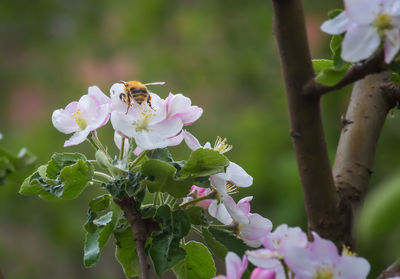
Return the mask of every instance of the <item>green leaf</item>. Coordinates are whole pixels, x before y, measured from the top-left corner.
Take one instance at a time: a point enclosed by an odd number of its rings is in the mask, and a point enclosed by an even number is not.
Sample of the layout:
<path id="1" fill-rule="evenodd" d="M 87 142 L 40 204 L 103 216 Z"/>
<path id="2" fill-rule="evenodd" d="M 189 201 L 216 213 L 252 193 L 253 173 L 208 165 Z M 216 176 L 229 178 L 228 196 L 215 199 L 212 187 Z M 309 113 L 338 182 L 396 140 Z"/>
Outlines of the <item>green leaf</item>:
<path id="1" fill-rule="evenodd" d="M 344 11 L 341 9 L 335 9 L 328 12 L 328 18 L 331 19 L 335 18 L 337 16 Z"/>
<path id="2" fill-rule="evenodd" d="M 194 206 L 184 210 L 190 220 L 190 223 L 194 225 L 208 225 L 208 221 L 206 217 L 205 216 L 204 209 L 200 207 L 196 206 Z"/>
<path id="3" fill-rule="evenodd" d="M 207 149 L 199 148 L 191 153 L 189 159 L 185 163 L 180 172 L 181 177 L 193 176 L 191 177 L 207 176 L 225 171 L 225 167 L 228 167 L 229 161 L 225 156 L 221 154 L 217 151 L 211 149 Z"/>
<path id="4" fill-rule="evenodd" d="M 29 152 L 28 152 L 26 148 L 22 148 L 17 155 L 12 154 L 5 150 L 0 147 L 0 185 L 5 184 L 6 180 L 11 180 L 21 184 L 21 177 L 25 177 L 35 163 L 36 157 Z"/>
<path id="5" fill-rule="evenodd" d="M 130 171 L 127 175 L 118 178 L 112 181 L 103 184 L 102 187 L 108 190 L 113 197 L 121 200 L 125 195 L 139 197 L 139 193 L 143 190 L 140 186 L 141 182 L 145 177 L 140 173 Z M 142 201 L 137 200 L 138 207 Z"/>
<path id="6" fill-rule="evenodd" d="M 333 68 L 330 68 L 326 69 L 317 74 L 316 78 L 315 78 L 319 83 L 324 84 L 330 86 L 332 86 L 336 84 L 340 81 L 342 80 L 346 73 L 346 70 L 337 70 Z"/>
<path id="7" fill-rule="evenodd" d="M 215 239 L 213 235 L 205 228 L 203 228 L 202 231 L 202 235 L 204 240 L 207 245 L 207 246 L 214 254 L 214 255 L 218 257 L 219 259 L 224 260 L 226 255 L 228 252 L 228 250 L 222 243 Z"/>
<path id="8" fill-rule="evenodd" d="M 313 67 L 315 72 L 318 73 L 322 71 L 327 68 L 329 68 L 333 66 L 333 60 L 325 59 L 313 59 L 312 62 Z"/>
<path id="9" fill-rule="evenodd" d="M 230 231 L 209 227 L 209 232 L 213 235 L 215 239 L 221 243 L 230 251 L 234 252 L 239 255 L 242 255 L 250 248 L 246 245 L 245 245 L 243 241 L 239 239 Z"/>
<path id="10" fill-rule="evenodd" d="M 94 169 L 92 165 L 88 163 L 84 155 L 75 153 L 55 153 L 47 165 L 40 166 L 37 171 L 27 178 L 23 183 L 19 191 L 21 194 L 32 195 L 38 195 L 42 198 L 49 199 L 73 199 L 80 195 L 80 194 L 88 184 L 88 183 L 92 178 L 94 173 Z"/>
<path id="11" fill-rule="evenodd" d="M 89 204 L 91 211 L 96 212 L 100 211 L 105 210 L 110 206 L 111 197 L 109 194 L 105 194 L 100 196 L 99 196 L 91 200 Z"/>
<path id="12" fill-rule="evenodd" d="M 183 247 L 186 252 L 186 256 L 185 260 L 176 265 L 173 270 L 178 279 L 207 279 L 215 277 L 216 273 L 215 265 L 212 257 L 206 246 L 199 242 L 191 241 L 186 243 Z"/>
<path id="13" fill-rule="evenodd" d="M 154 159 L 150 159 L 143 164 L 141 169 L 141 173 L 145 176 L 147 176 L 147 180 L 143 180 L 144 185 L 148 187 L 149 191 L 153 193 L 156 192 L 166 192 L 177 198 L 181 198 L 186 196 L 190 192 L 190 188 L 193 184 L 193 178 L 176 178 L 177 169 L 168 163 L 163 161 Z"/>
<path id="14" fill-rule="evenodd" d="M 152 241 L 150 249 L 150 255 L 152 259 L 156 273 L 160 276 L 167 270 L 171 268 L 186 257 L 186 251 L 180 247 L 180 240 L 187 235 L 190 229 L 190 222 L 184 211 L 181 208 L 173 211 L 170 210 L 169 206 L 165 205 L 158 208 L 155 219 L 161 223 L 161 231 L 152 232 Z"/>
<path id="15" fill-rule="evenodd" d="M 88 219 L 84 226 L 85 230 L 87 231 L 85 240 L 84 251 L 84 265 L 87 267 L 91 267 L 96 265 L 98 261 L 101 251 L 108 240 L 115 227 L 117 221 L 122 212 L 120 208 L 112 202 L 111 206 L 112 210 L 103 215 L 99 216 L 101 213 L 89 210 L 88 215 Z"/>
<path id="16" fill-rule="evenodd" d="M 151 159 L 155 159 L 160 160 L 167 162 L 172 162 L 174 161 L 172 156 L 168 149 L 169 148 L 159 148 L 154 150 L 151 156 Z"/>
<path id="17" fill-rule="evenodd" d="M 140 273 L 140 268 L 138 258 L 136 251 L 136 244 L 134 240 L 132 231 L 130 225 L 120 232 L 116 230 L 114 231 L 114 235 L 116 242 L 116 247 L 115 256 L 122 267 L 126 276 L 130 278 L 136 276 Z"/>

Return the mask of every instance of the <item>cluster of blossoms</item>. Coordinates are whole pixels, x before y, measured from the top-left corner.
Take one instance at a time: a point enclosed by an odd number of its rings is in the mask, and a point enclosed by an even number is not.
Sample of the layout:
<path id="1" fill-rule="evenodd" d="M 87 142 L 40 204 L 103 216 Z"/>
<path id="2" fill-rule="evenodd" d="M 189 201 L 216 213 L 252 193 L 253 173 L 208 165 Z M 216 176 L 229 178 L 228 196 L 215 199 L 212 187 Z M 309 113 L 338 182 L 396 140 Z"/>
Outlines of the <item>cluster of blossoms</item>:
<path id="1" fill-rule="evenodd" d="M 314 240 L 310 242 L 304 232 L 298 227 L 292 228 L 285 225 L 278 226 L 274 231 L 270 220 L 250 211 L 251 196 L 243 198 L 237 202 L 230 196 L 237 192 L 239 187 L 250 187 L 253 183 L 253 179 L 242 167 L 231 161 L 224 172 L 211 175 L 209 179 L 210 189 L 192 185 L 189 195 L 180 202 L 180 207 L 199 206 L 207 210 L 209 214 L 233 232 L 246 244 L 253 249 L 246 252 L 242 259 L 233 252 L 228 252 L 226 259 L 227 275 L 215 278 L 240 279 L 247 268 L 249 260 L 256 268 L 252 271 L 251 279 L 276 279 L 293 278 L 300 279 L 313 278 L 326 279 L 337 278 L 360 279 L 366 278 L 370 268 L 369 264 L 365 259 L 346 253 L 339 255 L 336 246 L 330 241 L 321 238 L 314 233 Z M 64 146 L 76 145 L 88 139 L 96 146 L 96 130 L 106 124 L 110 118 L 115 132 L 115 144 L 127 154 L 131 138 L 137 145 L 136 149 L 131 151 L 138 154 L 146 150 L 152 150 L 180 144 L 183 140 L 191 150 L 204 149 L 212 149 L 222 154 L 227 152 L 233 147 L 226 143 L 226 139 L 218 138 L 213 147 L 209 142 L 202 146 L 194 135 L 183 129 L 184 126 L 192 124 L 202 115 L 203 109 L 191 105 L 191 100 L 181 94 L 170 94 L 165 100 L 150 92 L 151 104 L 144 102 L 138 104 L 133 100 L 129 104 L 123 97 L 126 90 L 123 83 L 115 83 L 110 90 L 110 97 L 106 96 L 97 86 L 90 87 L 87 95 L 82 96 L 79 101 L 70 103 L 65 108 L 54 111 L 52 118 L 54 126 L 60 131 L 67 134 L 74 133 L 72 137 L 65 142 Z"/>
<path id="2" fill-rule="evenodd" d="M 337 35 L 346 32 L 342 44 L 342 51 L 341 55 L 344 61 L 356 62 L 370 57 L 381 44 L 382 40 L 384 45 L 385 62 L 389 63 L 394 59 L 400 48 L 400 2 L 397 0 L 345 0 L 345 10 L 334 18 L 323 23 L 321 27 L 322 31 L 331 34 Z"/>
<path id="3" fill-rule="evenodd" d="M 225 260 L 227 275 L 214 278 L 241 279 L 250 261 L 256 267 L 252 272 L 250 279 L 282 279 L 289 278 L 304 279 L 309 278 L 330 279 L 335 278 L 362 279 L 367 277 L 370 267 L 368 261 L 361 257 L 357 257 L 346 249 L 341 256 L 332 241 L 324 239 L 313 233 L 314 240 L 309 242 L 306 234 L 298 227 L 291 228 L 286 225 L 280 225 L 272 232 L 272 222 L 258 214 L 250 212 L 250 203 L 253 198 L 252 196 L 242 198 L 237 204 L 230 195 L 236 192 L 237 187 L 248 187 L 252 185 L 253 179 L 245 170 L 231 161 L 225 172 L 210 176 L 211 188 L 203 188 L 193 185 L 189 196 L 185 199 L 185 203 L 191 201 L 198 200 L 197 206 L 207 209 L 209 214 L 228 227 L 250 247 L 260 249 L 248 250 L 242 259 L 232 251 L 228 253 Z M 184 140 L 192 150 L 199 148 L 212 148 L 209 142 L 202 146 L 190 132 L 184 131 Z M 232 148 L 218 137 L 213 149 L 222 153 L 229 151 Z"/>
<path id="4" fill-rule="evenodd" d="M 59 109 L 55 111 L 52 116 L 53 125 L 60 131 L 67 134 L 74 133 L 72 137 L 65 142 L 64 146 L 70 146 L 82 143 L 89 135 L 107 123 L 110 118 L 112 125 L 115 130 L 115 141 L 118 147 L 121 148 L 122 140 L 126 141 L 130 138 L 134 139 L 137 146 L 136 153 L 140 153 L 143 150 L 151 150 L 164 147 L 178 145 L 183 139 L 183 134 L 181 133 L 183 126 L 192 124 L 200 117 L 203 112 L 201 108 L 191 105 L 191 100 L 181 94 L 175 94 L 170 93 L 166 99 L 162 99 L 157 95 L 153 93 L 149 93 L 151 97 L 151 106 L 145 102 L 140 105 L 133 101 L 129 105 L 121 98 L 121 94 L 125 94 L 123 83 L 115 83 L 110 90 L 110 97 L 107 96 L 96 86 L 89 87 L 88 94 L 81 97 L 79 101 L 68 104 L 65 109 Z M 123 147 L 127 151 L 128 146 L 127 144 Z"/>

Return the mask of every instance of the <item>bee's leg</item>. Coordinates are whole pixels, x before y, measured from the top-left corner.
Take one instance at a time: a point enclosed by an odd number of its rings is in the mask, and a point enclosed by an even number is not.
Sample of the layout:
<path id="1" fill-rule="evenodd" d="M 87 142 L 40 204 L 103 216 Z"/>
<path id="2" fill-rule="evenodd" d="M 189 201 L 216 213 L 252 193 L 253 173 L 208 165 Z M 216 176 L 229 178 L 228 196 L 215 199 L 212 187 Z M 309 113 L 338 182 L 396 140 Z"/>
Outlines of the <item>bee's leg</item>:
<path id="1" fill-rule="evenodd" d="M 151 95 L 148 95 L 147 102 L 147 103 L 151 109 L 156 110 L 152 107 L 151 102 Z"/>
<path id="2" fill-rule="evenodd" d="M 126 114 L 127 114 L 131 105 L 130 103 L 130 99 L 128 95 L 127 95 L 125 99 L 125 103 L 128 105 L 127 108 Z"/>

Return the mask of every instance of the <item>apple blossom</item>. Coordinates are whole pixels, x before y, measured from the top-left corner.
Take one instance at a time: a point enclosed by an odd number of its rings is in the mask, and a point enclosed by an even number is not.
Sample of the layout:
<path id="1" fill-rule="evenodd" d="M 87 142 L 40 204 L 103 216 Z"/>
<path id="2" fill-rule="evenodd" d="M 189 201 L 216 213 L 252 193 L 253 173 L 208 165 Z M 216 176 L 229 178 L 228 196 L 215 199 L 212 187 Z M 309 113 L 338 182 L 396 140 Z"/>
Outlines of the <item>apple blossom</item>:
<path id="1" fill-rule="evenodd" d="M 64 146 L 70 146 L 82 143 L 87 137 L 91 131 L 94 131 L 106 124 L 110 116 L 111 106 L 111 101 L 97 86 L 89 87 L 88 94 L 81 97 L 79 101 L 72 102 L 65 107 L 65 109 L 58 109 L 53 112 L 52 119 L 53 124 L 57 130 L 66 134 L 74 133 L 72 137 L 65 142 Z"/>
<path id="2" fill-rule="evenodd" d="M 223 202 L 223 198 L 228 195 L 236 192 L 237 187 L 248 187 L 252 185 L 253 179 L 245 170 L 238 165 L 232 162 L 230 162 L 224 173 L 220 173 L 210 176 L 210 182 L 220 196 L 220 198 L 212 201 L 208 209 L 209 214 L 227 226 L 232 223 L 232 219 Z M 222 154 L 228 152 L 233 146 L 226 144 L 226 139 L 223 140 L 218 136 L 213 148 L 208 141 L 203 147 L 194 135 L 184 129 L 182 132 L 183 133 L 185 142 L 190 149 L 194 151 L 200 148 L 212 149 L 221 153 Z"/>
<path id="3" fill-rule="evenodd" d="M 351 62 L 356 62 L 367 58 L 372 55 L 374 51 L 378 48 L 382 38 L 384 42 L 385 63 L 390 63 L 398 52 L 400 48 L 400 5 L 399 1 L 393 0 L 345 0 L 345 10 L 333 19 L 324 22 L 321 27 L 321 30 L 330 34 L 340 34 L 346 32 L 342 45 L 342 51 L 341 55 L 344 60 Z"/>
<path id="4" fill-rule="evenodd" d="M 236 204 L 232 198 L 228 195 L 223 198 L 225 206 L 230 215 L 233 220 L 233 224 L 237 226 L 237 231 L 238 235 L 245 243 L 251 247 L 258 247 L 265 241 L 272 229 L 272 222 L 258 214 L 254 214 L 250 213 L 250 202 L 253 197 L 246 197 L 242 199 Z"/>
<path id="5" fill-rule="evenodd" d="M 213 278 L 215 279 L 219 278 L 220 279 L 238 279 L 242 278 L 242 276 L 246 269 L 248 264 L 247 256 L 245 255 L 243 256 L 243 260 L 240 259 L 238 255 L 232 252 L 228 252 L 225 258 L 226 270 L 226 276 L 219 275 L 219 276 Z"/>
<path id="6" fill-rule="evenodd" d="M 336 247 L 331 241 L 321 238 L 315 233 L 313 233 L 315 240 L 306 247 L 291 246 L 286 249 L 285 262 L 296 275 L 296 279 L 314 278 L 329 279 L 337 278 L 346 279 L 362 279 L 367 277 L 370 269 L 370 265 L 364 258 L 352 256 L 340 256 Z"/>
<path id="7" fill-rule="evenodd" d="M 144 150 L 150 150 L 158 148 L 163 148 L 169 145 L 169 138 L 173 137 L 179 134 L 183 126 L 182 121 L 178 118 L 166 118 L 166 102 L 157 95 L 153 93 L 150 93 L 152 100 L 152 108 L 147 103 L 143 103 L 140 105 L 134 102 L 131 105 L 131 106 L 127 112 L 127 105 L 123 103 L 119 96 L 123 91 L 123 86 L 119 86 L 118 84 L 114 84 L 111 88 L 111 95 L 113 106 L 113 110 L 111 114 L 111 122 L 114 129 L 128 137 L 133 137 L 138 147 Z"/>

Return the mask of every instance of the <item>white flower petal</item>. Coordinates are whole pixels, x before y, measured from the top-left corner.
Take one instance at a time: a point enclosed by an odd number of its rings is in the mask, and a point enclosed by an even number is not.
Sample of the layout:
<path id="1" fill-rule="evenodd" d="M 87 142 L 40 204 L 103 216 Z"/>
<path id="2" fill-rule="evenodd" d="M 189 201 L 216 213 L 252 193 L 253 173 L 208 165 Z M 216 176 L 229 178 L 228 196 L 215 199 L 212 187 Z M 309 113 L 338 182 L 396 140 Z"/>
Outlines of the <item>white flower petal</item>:
<path id="1" fill-rule="evenodd" d="M 213 199 L 208 208 L 208 211 L 210 215 L 218 220 L 225 225 L 227 225 L 231 224 L 233 220 L 232 219 L 223 203 L 218 203 L 218 201 Z"/>
<path id="2" fill-rule="evenodd" d="M 349 24 L 349 19 L 346 13 L 347 12 L 343 12 L 334 18 L 330 20 L 325 21 L 321 26 L 321 30 L 326 33 L 331 34 L 340 34 L 346 31 L 347 28 Z"/>
<path id="3" fill-rule="evenodd" d="M 400 1 L 396 0 L 386 0 L 382 1 L 382 13 L 385 13 L 393 16 L 400 15 Z"/>
<path id="4" fill-rule="evenodd" d="M 166 119 L 163 121 L 149 127 L 149 129 L 152 133 L 156 133 L 157 134 L 161 137 L 169 138 L 170 137 L 176 136 L 182 129 L 183 125 L 180 119 L 175 119 L 171 118 L 173 119 Z"/>
<path id="5" fill-rule="evenodd" d="M 255 249 L 257 250 L 246 251 L 246 255 L 248 256 L 248 260 L 253 264 L 258 267 L 261 267 L 266 269 L 270 269 L 281 265 L 280 261 L 278 259 L 279 254 L 274 251 L 273 251 L 266 249 Z"/>
<path id="6" fill-rule="evenodd" d="M 346 61 L 352 62 L 356 62 L 367 58 L 372 55 L 375 50 L 379 47 L 380 42 L 380 38 L 376 30 L 371 26 L 353 26 L 346 32 L 342 45 L 342 50 L 341 57 Z"/>
<path id="7" fill-rule="evenodd" d="M 388 64 L 392 61 L 398 52 L 400 48 L 400 31 L 397 29 L 391 29 L 393 30 L 386 31 L 385 34 L 386 36 L 385 43 L 384 47 L 385 61 Z"/>
<path id="8" fill-rule="evenodd" d="M 64 147 L 70 146 L 77 145 L 81 143 L 86 139 L 90 132 L 90 128 L 88 126 L 85 130 L 81 131 L 79 131 L 73 134 L 71 138 L 66 141 L 65 140 Z"/>
<path id="9" fill-rule="evenodd" d="M 112 110 L 117 110 L 126 113 L 128 106 L 120 97 L 121 94 L 124 94 L 124 85 L 121 83 L 116 83 L 112 85 L 110 89 L 110 93 L 112 104 Z"/>
<path id="10" fill-rule="evenodd" d="M 151 150 L 159 148 L 165 148 L 165 147 L 169 146 L 169 139 L 170 138 L 161 136 L 158 134 L 153 132 L 153 133 L 146 131 L 138 131 L 140 132 L 136 132 L 134 136 L 137 146 L 143 150 Z"/>
<path id="11" fill-rule="evenodd" d="M 372 23 L 380 10 L 380 0 L 345 0 L 345 9 L 349 17 L 352 21 L 354 21 L 359 24 L 368 24 Z"/>
<path id="12" fill-rule="evenodd" d="M 55 128 L 61 132 L 67 134 L 74 132 L 79 130 L 79 128 L 71 113 L 63 109 L 58 109 L 53 112 L 52 117 L 52 121 Z"/>
<path id="13" fill-rule="evenodd" d="M 253 183 L 253 179 L 243 168 L 236 164 L 232 162 L 231 161 L 226 170 L 227 178 L 227 180 L 239 187 L 248 187 L 252 185 Z"/>
<path id="14" fill-rule="evenodd" d="M 367 276 L 370 270 L 370 265 L 366 259 L 359 257 L 348 256 L 340 257 L 340 261 L 338 266 L 337 267 L 336 273 L 338 274 L 337 278 L 339 279 L 343 279 L 356 278 L 363 279 L 367 278 Z"/>
<path id="15" fill-rule="evenodd" d="M 133 137 L 135 135 L 135 131 L 133 126 L 132 124 L 133 122 L 128 113 L 128 115 L 124 113 L 126 112 L 116 111 L 118 110 L 111 112 L 111 121 L 113 128 L 117 131 L 121 132 L 125 135 L 129 137 Z"/>

